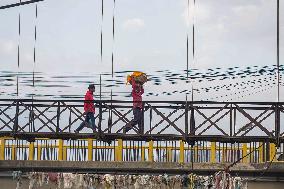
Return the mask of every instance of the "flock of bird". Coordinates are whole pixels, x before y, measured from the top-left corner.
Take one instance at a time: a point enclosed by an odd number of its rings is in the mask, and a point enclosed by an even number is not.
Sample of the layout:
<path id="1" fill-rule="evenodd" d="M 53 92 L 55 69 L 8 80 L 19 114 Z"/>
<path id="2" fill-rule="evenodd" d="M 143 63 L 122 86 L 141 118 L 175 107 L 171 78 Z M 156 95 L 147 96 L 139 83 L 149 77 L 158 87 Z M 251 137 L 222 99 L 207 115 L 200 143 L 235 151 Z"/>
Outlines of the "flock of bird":
<path id="1" fill-rule="evenodd" d="M 238 67 L 225 68 L 218 68 L 203 70 L 194 69 L 188 71 L 188 76 L 186 70 L 177 71 L 169 70 L 160 70 L 147 74 L 149 80 L 145 86 L 146 90 L 145 97 L 154 97 L 182 95 L 189 95 L 192 93 L 205 96 L 198 100 L 213 101 L 219 101 L 232 100 L 257 93 L 263 92 L 277 86 L 277 68 L 275 64 L 268 66 L 254 66 L 242 68 Z M 133 71 L 120 71 L 114 73 L 114 77 L 109 73 L 94 74 L 92 73 L 81 73 L 75 76 L 72 74 L 51 74 L 40 72 L 35 73 L 35 87 L 32 86 L 33 80 L 32 73 L 26 72 L 14 72 L 2 71 L 0 74 L 0 85 L 3 90 L 0 91 L 1 96 L 9 98 L 16 96 L 16 76 L 19 75 L 19 88 L 22 92 L 22 96 L 28 98 L 32 96 L 47 98 L 50 97 L 66 99 L 64 98 L 75 99 L 82 98 L 84 94 L 84 88 L 90 83 L 96 83 L 97 87 L 96 97 L 103 99 L 109 99 L 113 97 L 124 99 L 131 97 L 130 90 L 126 85 L 126 75 Z M 281 81 L 284 68 L 282 64 L 279 69 Z M 280 82 L 280 86 L 284 85 L 282 82 Z M 101 94 L 100 89 L 99 85 L 101 85 Z M 73 87 L 77 90 L 72 90 Z"/>

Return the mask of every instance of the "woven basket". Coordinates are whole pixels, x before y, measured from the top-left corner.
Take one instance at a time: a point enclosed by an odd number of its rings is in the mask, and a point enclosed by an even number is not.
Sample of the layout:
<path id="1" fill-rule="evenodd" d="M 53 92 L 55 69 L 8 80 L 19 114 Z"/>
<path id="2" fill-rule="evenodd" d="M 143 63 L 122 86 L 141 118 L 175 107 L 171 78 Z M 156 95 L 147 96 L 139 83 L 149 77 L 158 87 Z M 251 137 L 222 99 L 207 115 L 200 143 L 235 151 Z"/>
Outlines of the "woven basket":
<path id="1" fill-rule="evenodd" d="M 147 75 L 145 73 L 141 72 L 133 72 L 133 73 L 132 75 L 128 75 L 127 78 L 127 83 L 131 83 L 132 78 L 134 78 L 135 82 L 137 82 L 143 85 L 143 84 L 147 82 Z"/>

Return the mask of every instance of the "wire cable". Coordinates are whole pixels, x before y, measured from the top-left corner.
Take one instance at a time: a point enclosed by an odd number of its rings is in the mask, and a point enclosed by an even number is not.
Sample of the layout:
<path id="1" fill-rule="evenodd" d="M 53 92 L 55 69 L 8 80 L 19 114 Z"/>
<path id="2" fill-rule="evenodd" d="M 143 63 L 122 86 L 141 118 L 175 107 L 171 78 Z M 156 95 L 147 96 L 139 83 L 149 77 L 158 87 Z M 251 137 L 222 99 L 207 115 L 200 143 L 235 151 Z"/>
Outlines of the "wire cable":
<path id="1" fill-rule="evenodd" d="M 188 71 L 189 73 L 189 51 L 188 53 L 189 49 L 189 41 L 188 36 L 189 36 L 188 32 L 189 14 L 189 0 L 187 0 L 187 31 L 186 46 L 186 64 L 187 80 L 188 80 L 189 75 Z"/>
<path id="2" fill-rule="evenodd" d="M 224 169 L 226 170 L 224 171 L 229 171 L 230 167 L 231 168 L 246 157 L 253 153 L 264 145 L 264 143 L 262 143 L 262 144 L 253 150 L 249 152 L 249 153 L 244 156 L 243 156 L 236 161 L 232 163 Z"/>
<path id="3" fill-rule="evenodd" d="M 33 71 L 32 75 L 33 73 L 33 79 L 32 77 L 33 81 L 33 87 L 35 87 L 35 73 L 36 57 L 36 49 L 37 33 L 37 25 L 38 11 L 38 7 L 36 3 L 35 10 L 35 20 L 34 35 L 34 45 L 33 60 Z"/>
<path id="4" fill-rule="evenodd" d="M 2 6 L 0 6 L 0 9 L 6 9 L 15 7 L 24 5 L 28 4 L 37 3 L 35 2 L 45 1 L 43 0 L 29 0 L 31 1 L 26 1 L 18 3 L 11 4 Z"/>
<path id="5" fill-rule="evenodd" d="M 18 73 L 17 71 L 16 86 L 16 93 L 18 97 L 19 95 L 19 77 L 20 61 L 20 45 L 21 29 L 21 6 L 19 7 L 18 22 L 18 40 L 17 55 L 17 67 Z M 22 2 L 21 1 L 21 0 L 19 2 L 20 6 Z"/>
<path id="6" fill-rule="evenodd" d="M 113 20 L 112 25 L 112 35 L 113 39 L 112 52 L 112 57 L 111 62 L 112 60 L 111 64 L 112 62 L 112 79 L 114 76 L 114 54 L 115 38 L 115 0 L 113 2 L 113 17 L 112 22 Z"/>
<path id="7" fill-rule="evenodd" d="M 281 101 L 280 100 L 280 79 L 279 74 L 280 76 L 279 69 L 279 0 L 277 0 L 277 102 Z"/>
<path id="8" fill-rule="evenodd" d="M 264 176 L 262 175 L 266 175 L 265 174 L 270 168 L 272 164 L 272 163 L 274 160 L 276 156 L 276 151 L 272 159 L 272 161 L 271 159 L 268 165 L 264 171 L 260 174 L 261 175 L 249 181 L 257 181 L 257 180 L 262 178 Z"/>
<path id="9" fill-rule="evenodd" d="M 100 51 L 101 59 L 101 64 L 103 60 L 103 19 L 104 9 L 104 5 L 103 0 L 101 0 L 101 17 L 102 15 L 101 19 L 102 17 L 101 24 L 101 28 L 100 43 L 100 47 L 101 49 L 100 48 L 101 52 Z"/>

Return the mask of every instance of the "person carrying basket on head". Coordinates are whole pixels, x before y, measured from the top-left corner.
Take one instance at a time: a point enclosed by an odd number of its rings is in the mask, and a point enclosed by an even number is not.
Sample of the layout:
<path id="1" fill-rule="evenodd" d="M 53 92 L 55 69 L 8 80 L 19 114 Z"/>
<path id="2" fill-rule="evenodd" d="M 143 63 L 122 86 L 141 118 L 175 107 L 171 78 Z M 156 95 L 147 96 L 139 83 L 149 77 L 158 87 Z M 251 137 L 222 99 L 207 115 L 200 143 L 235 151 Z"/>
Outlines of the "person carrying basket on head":
<path id="1" fill-rule="evenodd" d="M 134 126 L 138 124 L 139 131 L 141 134 L 143 115 L 143 109 L 142 96 L 144 92 L 143 84 L 146 82 L 147 82 L 147 77 L 145 73 L 139 72 L 134 72 L 132 75 L 127 77 L 127 83 L 130 83 L 132 86 L 132 92 L 131 94 L 133 98 L 133 112 L 134 118 L 129 122 L 131 123 L 126 124 L 124 129 L 124 133 L 128 132 L 129 130 L 133 129 Z"/>

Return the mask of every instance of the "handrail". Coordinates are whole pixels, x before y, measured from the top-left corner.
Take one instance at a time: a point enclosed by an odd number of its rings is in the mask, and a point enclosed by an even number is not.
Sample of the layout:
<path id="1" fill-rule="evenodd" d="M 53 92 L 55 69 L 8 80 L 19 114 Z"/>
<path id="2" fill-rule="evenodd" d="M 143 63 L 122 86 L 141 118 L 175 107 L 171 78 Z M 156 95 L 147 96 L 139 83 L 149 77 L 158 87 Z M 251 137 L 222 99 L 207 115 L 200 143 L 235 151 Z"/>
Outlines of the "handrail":
<path id="1" fill-rule="evenodd" d="M 106 100 L 97 101 L 71 100 L 17 99 L 0 99 L 0 136 L 6 136 L 22 138 L 30 140 L 41 137 L 56 138 L 60 139 L 69 138 L 77 139 L 82 138 L 95 138 L 99 140 L 129 139 L 142 141 L 157 140 L 166 140 L 173 139 L 194 142 L 199 140 L 216 141 L 237 142 L 258 141 L 266 141 L 273 142 L 277 144 L 284 140 L 284 133 L 280 123 L 284 110 L 284 102 L 223 102 L 201 101 L 143 101 L 143 106 L 142 110 L 143 118 L 142 123 L 135 128 L 133 132 L 124 134 L 123 130 L 132 118 L 132 101 Z M 84 102 L 94 102 L 96 109 L 96 130 L 94 134 L 89 131 L 77 134 L 73 132 L 84 119 L 84 112 L 83 108 Z"/>

